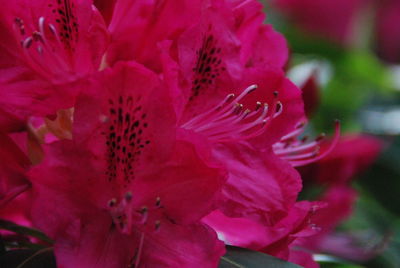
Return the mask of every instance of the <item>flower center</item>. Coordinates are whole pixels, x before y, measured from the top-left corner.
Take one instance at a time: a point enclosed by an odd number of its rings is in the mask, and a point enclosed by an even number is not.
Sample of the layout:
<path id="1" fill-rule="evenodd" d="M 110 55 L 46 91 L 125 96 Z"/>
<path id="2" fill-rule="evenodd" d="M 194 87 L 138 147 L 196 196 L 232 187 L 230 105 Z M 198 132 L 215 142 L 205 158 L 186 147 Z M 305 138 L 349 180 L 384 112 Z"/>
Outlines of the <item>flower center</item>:
<path id="1" fill-rule="evenodd" d="M 278 100 L 278 93 L 274 91 L 274 98 L 271 107 L 266 103 L 256 102 L 254 110 L 245 109 L 243 104 L 239 102 L 258 88 L 255 84 L 247 88 L 235 98 L 235 94 L 230 94 L 225 97 L 225 99 L 214 108 L 196 116 L 181 126 L 183 129 L 189 129 L 201 134 L 205 135 L 211 140 L 218 142 L 249 139 L 257 136 L 263 133 L 272 120 L 281 114 L 283 106 Z"/>
<path id="2" fill-rule="evenodd" d="M 38 18 L 37 25 L 31 24 L 26 24 L 24 20 L 18 17 L 14 18 L 14 31 L 16 35 L 21 41 L 21 45 L 25 60 L 30 67 L 45 77 L 53 80 L 62 78 L 60 76 L 66 73 L 71 73 L 75 68 L 72 55 L 75 51 L 75 47 L 78 39 L 79 27 L 76 18 L 73 13 L 74 8 L 74 4 L 67 0 L 62 1 L 58 1 L 58 7 L 54 7 L 49 3 L 53 15 L 47 19 L 43 16 Z"/>
<path id="3" fill-rule="evenodd" d="M 131 234 L 134 228 L 136 230 L 140 228 L 140 231 L 158 231 L 161 226 L 160 215 L 159 210 L 163 208 L 161 203 L 161 199 L 158 197 L 154 200 L 154 204 L 150 206 L 144 206 L 137 208 L 133 202 L 133 196 L 131 192 L 127 192 L 119 201 L 115 198 L 109 200 L 108 205 L 108 209 L 113 220 L 115 227 L 122 233 L 127 234 Z M 149 224 L 151 222 L 154 224 Z"/>
<path id="4" fill-rule="evenodd" d="M 161 227 L 161 211 L 163 207 L 161 203 L 161 200 L 158 196 L 152 206 L 143 206 L 138 209 L 133 203 L 133 196 L 131 192 L 127 192 L 119 202 L 114 198 L 108 201 L 108 209 L 113 221 L 114 226 L 122 233 L 129 235 L 134 231 L 140 234 L 139 242 L 134 255 L 131 261 L 131 267 L 138 267 L 140 260 L 144 242 L 145 233 L 154 232 L 158 232 Z"/>

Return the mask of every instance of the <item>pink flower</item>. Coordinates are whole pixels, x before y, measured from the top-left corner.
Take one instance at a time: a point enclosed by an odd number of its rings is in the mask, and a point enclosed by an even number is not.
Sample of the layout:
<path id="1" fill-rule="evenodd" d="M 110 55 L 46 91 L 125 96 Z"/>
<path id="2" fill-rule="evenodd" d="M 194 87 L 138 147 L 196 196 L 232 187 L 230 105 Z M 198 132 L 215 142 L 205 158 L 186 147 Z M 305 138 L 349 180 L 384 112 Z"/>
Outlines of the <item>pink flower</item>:
<path id="1" fill-rule="evenodd" d="M 297 139 L 303 129 L 304 112 L 301 91 L 286 79 L 282 70 L 287 49 L 280 36 L 271 31 L 264 31 L 270 28 L 262 24 L 262 20 L 251 20 L 257 17 L 259 7 L 251 1 L 236 9 L 228 5 L 222 5 L 226 13 L 221 13 L 212 5 L 203 11 L 203 20 L 186 30 L 176 41 L 160 43 L 164 75 L 171 85 L 181 137 L 195 144 L 198 151 L 211 162 L 215 162 L 227 171 L 228 177 L 217 203 L 218 209 L 203 220 L 219 233 L 225 242 L 244 247 L 259 249 L 265 248 L 266 252 L 288 259 L 289 246 L 296 238 L 296 233 L 309 227 L 307 219 L 310 208 L 304 210 L 297 208 L 296 202 L 298 193 L 301 189 L 301 179 L 293 166 L 304 165 L 320 158 L 331 150 L 331 147 L 320 154 L 316 151 L 320 140 L 305 143 Z M 281 44 L 276 47 L 282 54 L 269 51 L 266 46 L 257 50 L 254 46 L 264 44 L 263 40 L 268 44 Z M 243 234 L 243 225 L 255 227 Z M 275 241 L 269 241 L 271 232 L 277 232 Z M 235 18 L 240 13 L 241 17 L 235 23 L 229 18 Z M 251 242 L 241 242 L 247 239 L 255 239 Z M 243 35 L 250 30 L 253 34 Z"/>
<path id="2" fill-rule="evenodd" d="M 202 152 L 209 152 L 212 159 L 228 171 L 228 179 L 223 188 L 218 206 L 228 216 L 251 218 L 269 225 L 284 217 L 295 201 L 301 186 L 299 176 L 286 162 L 282 161 L 273 154 L 271 146 L 287 133 L 291 131 L 303 114 L 302 102 L 299 90 L 285 78 L 281 69 L 284 63 L 287 50 L 285 43 L 269 26 L 262 25 L 260 6 L 256 2 L 248 1 L 241 6 L 239 2 L 220 2 L 223 13 L 214 5 L 206 6 L 201 20 L 181 34 L 175 43 L 161 43 L 164 72 L 171 82 L 178 120 L 181 130 L 180 134 L 191 142 L 195 143 Z M 259 54 L 252 53 L 255 46 L 265 41 L 268 44 L 282 44 L 276 48 L 284 54 L 269 52 L 266 46 L 259 50 Z"/>
<path id="3" fill-rule="evenodd" d="M 383 144 L 379 139 L 366 135 L 349 135 L 342 137 L 330 154 L 317 162 L 299 169 L 305 181 L 316 181 L 321 184 L 337 184 L 348 183 L 355 175 L 360 173 L 369 167 L 375 160 L 383 148 Z"/>
<path id="4" fill-rule="evenodd" d="M 0 92 L 2 109 L 27 116 L 32 114 L 45 115 L 53 113 L 58 109 L 72 106 L 74 97 L 78 88 L 73 82 L 97 70 L 106 46 L 107 36 L 105 26 L 102 18 L 89 1 L 76 0 L 55 2 L 47 0 L 32 1 L 22 0 L 17 2 L 1 1 L 2 9 L 0 13 L 0 32 L 3 41 L 0 50 L 2 56 L 0 62 Z"/>
<path id="5" fill-rule="evenodd" d="M 400 2 L 396 0 L 339 0 L 335 1 L 323 0 L 318 1 L 308 0 L 272 0 L 273 5 L 289 19 L 297 27 L 307 34 L 317 37 L 321 37 L 342 45 L 348 45 L 359 42 L 359 32 L 363 30 L 362 28 L 371 28 L 373 47 L 381 58 L 389 62 L 395 63 L 400 61 L 400 31 L 397 26 L 400 21 Z M 368 23 L 364 18 L 369 17 Z"/>
<path id="6" fill-rule="evenodd" d="M 400 33 L 398 27 L 396 27 L 400 21 L 400 2 L 395 0 L 390 1 L 377 1 L 376 16 L 376 25 L 375 29 L 376 39 L 376 45 L 377 51 L 379 56 L 388 61 L 398 63 L 400 60 L 400 39 L 399 37 Z"/>
<path id="7" fill-rule="evenodd" d="M 341 44 L 349 44 L 356 33 L 355 28 L 360 11 L 368 1 L 356 0 L 338 0 L 334 1 L 326 0 L 321 0 L 317 1 L 311 0 L 274 0 L 273 3 L 291 20 L 295 23 L 295 25 L 312 35 L 319 36 Z"/>
<path id="8" fill-rule="evenodd" d="M 337 185 L 329 188 L 319 199 L 321 202 L 325 202 L 326 206 L 322 208 L 317 212 L 313 218 L 313 223 L 322 230 L 316 235 L 308 239 L 303 240 L 304 244 L 303 245 L 318 252 L 318 250 L 323 240 L 326 239 L 329 234 L 333 232 L 336 227 L 342 222 L 350 216 L 353 210 L 353 206 L 357 198 L 357 192 L 349 186 L 345 185 Z"/>
<path id="9" fill-rule="evenodd" d="M 199 223 L 199 219 L 211 211 L 216 193 L 220 188 L 224 178 L 218 169 L 208 167 L 198 157 L 192 144 L 175 139 L 176 129 L 175 115 L 164 83 L 153 73 L 138 64 L 127 63 L 116 65 L 114 69 L 108 69 L 94 77 L 87 85 L 87 90 L 78 97 L 74 113 L 73 140 L 63 140 L 46 146 L 46 159 L 29 173 L 35 197 L 32 211 L 34 224 L 55 240 L 55 253 L 59 267 L 126 267 L 131 264 L 137 267 L 215 267 L 224 251 L 214 232 L 206 226 Z"/>
<path id="10" fill-rule="evenodd" d="M 349 135 L 342 137 L 330 154 L 318 161 L 310 165 L 299 168 L 303 178 L 306 190 L 311 185 L 327 186 L 327 188 L 317 199 L 326 204 L 326 206 L 318 210 L 313 218 L 313 222 L 321 231 L 314 236 L 298 240 L 295 245 L 297 247 L 305 248 L 309 251 L 316 252 L 326 252 L 334 254 L 337 256 L 346 258 L 352 255 L 343 254 L 342 246 L 348 250 L 354 252 L 353 257 L 363 259 L 373 256 L 373 252 L 364 251 L 364 254 L 359 253 L 363 250 L 354 246 L 349 245 L 348 241 L 335 240 L 335 232 L 336 227 L 350 216 L 357 197 L 357 193 L 349 184 L 353 178 L 371 165 L 383 148 L 383 143 L 378 139 L 371 136 L 363 135 Z"/>
<path id="11" fill-rule="evenodd" d="M 300 239 L 309 237 L 318 233 L 319 229 L 314 225 L 310 224 L 315 214 L 316 209 L 323 204 L 302 201 L 295 204 L 288 212 L 288 214 L 274 225 L 266 226 L 246 218 L 238 218 L 228 217 L 219 211 L 215 211 L 202 220 L 217 231 L 220 238 L 228 244 L 252 249 L 264 252 L 286 260 L 290 259 L 293 250 L 290 248 L 294 242 Z"/>

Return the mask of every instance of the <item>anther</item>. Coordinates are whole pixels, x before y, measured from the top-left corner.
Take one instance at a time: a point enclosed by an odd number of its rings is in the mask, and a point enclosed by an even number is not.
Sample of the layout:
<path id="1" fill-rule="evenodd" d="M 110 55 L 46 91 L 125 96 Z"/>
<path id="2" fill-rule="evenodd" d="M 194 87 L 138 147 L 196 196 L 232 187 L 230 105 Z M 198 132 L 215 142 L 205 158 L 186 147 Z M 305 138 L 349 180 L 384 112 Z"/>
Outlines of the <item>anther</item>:
<path id="1" fill-rule="evenodd" d="M 155 204 L 158 209 L 161 205 L 161 198 L 159 197 L 156 198 L 156 203 Z"/>
<path id="2" fill-rule="evenodd" d="M 304 122 L 299 123 L 296 127 L 296 129 L 299 129 L 304 127 L 306 123 Z"/>
<path id="3" fill-rule="evenodd" d="M 43 40 L 42 35 L 38 32 L 36 31 L 32 33 L 33 40 L 35 41 L 39 41 L 43 42 Z"/>
<path id="4" fill-rule="evenodd" d="M 148 208 L 145 206 L 141 208 L 140 213 L 142 214 L 146 214 L 148 212 Z"/>
<path id="5" fill-rule="evenodd" d="M 15 18 L 14 21 L 18 28 L 19 28 L 21 36 L 22 35 L 26 34 L 25 33 L 25 29 L 23 20 L 19 18 Z"/>
<path id="6" fill-rule="evenodd" d="M 116 205 L 117 201 L 115 198 L 112 199 L 108 201 L 108 206 L 110 207 L 114 207 Z"/>
<path id="7" fill-rule="evenodd" d="M 235 96 L 235 94 L 233 93 L 229 94 L 228 94 L 226 98 L 226 102 L 228 102 L 234 98 Z"/>
<path id="8" fill-rule="evenodd" d="M 15 24 L 17 24 L 17 26 L 19 26 L 23 24 L 23 20 L 20 18 L 16 17 L 14 20 Z"/>
<path id="9" fill-rule="evenodd" d="M 145 224 L 147 222 L 148 216 L 148 209 L 145 205 L 140 211 L 140 212 L 142 215 L 142 219 L 141 224 Z"/>
<path id="10" fill-rule="evenodd" d="M 243 104 L 238 103 L 234 105 L 236 106 L 235 107 L 233 111 L 234 114 L 239 114 L 243 108 Z"/>
<path id="11" fill-rule="evenodd" d="M 256 103 L 255 111 L 257 111 L 262 107 L 262 103 L 258 101 Z"/>
<path id="12" fill-rule="evenodd" d="M 278 113 L 281 112 L 282 108 L 283 108 L 283 104 L 281 102 L 277 102 L 276 107 L 276 111 L 274 112 Z"/>
<path id="13" fill-rule="evenodd" d="M 248 90 L 246 94 L 249 94 L 256 90 L 258 87 L 257 85 L 253 85 L 249 87 Z"/>
<path id="14" fill-rule="evenodd" d="M 131 201 L 133 196 L 131 192 L 127 192 L 125 195 L 125 200 L 129 202 L 130 201 Z"/>
<path id="15" fill-rule="evenodd" d="M 157 232 L 160 228 L 161 223 L 158 219 L 156 222 L 155 220 L 155 229 Z"/>

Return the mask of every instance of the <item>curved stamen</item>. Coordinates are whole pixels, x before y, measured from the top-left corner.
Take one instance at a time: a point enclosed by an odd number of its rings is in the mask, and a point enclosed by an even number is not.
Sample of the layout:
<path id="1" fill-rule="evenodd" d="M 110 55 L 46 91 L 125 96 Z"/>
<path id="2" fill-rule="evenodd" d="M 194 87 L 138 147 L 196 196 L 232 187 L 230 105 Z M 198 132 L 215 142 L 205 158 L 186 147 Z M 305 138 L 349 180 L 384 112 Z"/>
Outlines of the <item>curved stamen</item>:
<path id="1" fill-rule="evenodd" d="M 263 106 L 261 102 L 257 102 L 254 110 L 247 109 L 239 102 L 255 90 L 258 88 L 255 84 L 244 89 L 236 98 L 234 94 L 227 95 L 216 107 L 198 115 L 182 125 L 181 128 L 189 129 L 207 136 L 209 139 L 220 142 L 224 141 L 242 139 L 246 139 L 257 136 L 263 133 L 271 121 L 278 116 L 279 116 L 282 111 L 283 106 L 278 100 L 278 96 L 277 92 L 274 92 L 274 98 L 272 106 L 272 110 L 265 102 Z"/>
<path id="2" fill-rule="evenodd" d="M 275 154 L 279 156 L 284 155 L 291 153 L 296 153 L 309 150 L 314 148 L 321 142 L 313 141 L 311 142 L 306 144 L 295 146 L 291 146 L 284 148 L 281 149 L 279 148 L 275 150 L 274 149 Z"/>
<path id="3" fill-rule="evenodd" d="M 252 92 L 257 88 L 257 85 L 252 85 L 247 88 L 237 97 L 233 100 L 232 100 L 235 96 L 235 94 L 228 94 L 223 101 L 219 103 L 216 107 L 216 108 L 209 110 L 204 113 L 197 116 L 193 118 L 184 124 L 183 123 L 182 128 L 191 129 L 199 127 L 199 123 L 201 127 L 202 122 L 209 116 L 216 118 L 221 118 L 227 115 L 226 113 L 230 111 L 231 106 L 225 104 L 232 103 L 239 104 L 239 102 L 243 97 Z M 235 108 L 237 107 L 232 107 Z"/>
<path id="4" fill-rule="evenodd" d="M 281 141 L 283 141 L 298 137 L 300 134 L 304 132 L 305 123 L 303 122 L 301 123 L 297 126 L 295 130 L 286 135 L 281 138 Z"/>
<path id="5" fill-rule="evenodd" d="M 340 137 L 340 123 L 337 119 L 335 122 L 335 131 L 333 139 L 328 148 L 321 153 L 320 150 L 320 144 L 325 136 L 319 136 L 313 141 L 307 144 L 304 143 L 304 141 L 299 141 L 295 140 L 289 141 L 288 136 L 292 139 L 296 137 L 297 134 L 290 133 L 289 135 L 285 136 L 285 140 L 279 142 L 273 145 L 274 153 L 283 159 L 284 159 L 290 162 L 294 167 L 306 165 L 317 161 L 323 158 L 331 152 L 334 148 L 338 142 Z M 298 129 L 296 129 L 293 133 L 298 133 Z"/>
<path id="6" fill-rule="evenodd" d="M 142 253 L 143 246 L 144 244 L 144 239 L 145 235 L 142 231 L 140 238 L 139 245 L 138 244 L 138 249 L 135 262 L 135 266 L 133 267 L 139 267 L 141 257 Z"/>

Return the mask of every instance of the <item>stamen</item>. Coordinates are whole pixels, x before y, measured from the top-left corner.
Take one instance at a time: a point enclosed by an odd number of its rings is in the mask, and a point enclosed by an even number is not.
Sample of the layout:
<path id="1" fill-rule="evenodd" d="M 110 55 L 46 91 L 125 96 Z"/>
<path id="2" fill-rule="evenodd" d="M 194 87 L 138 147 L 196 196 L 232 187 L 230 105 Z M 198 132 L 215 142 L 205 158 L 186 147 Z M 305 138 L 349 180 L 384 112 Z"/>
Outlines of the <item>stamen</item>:
<path id="1" fill-rule="evenodd" d="M 42 36 L 41 33 L 37 32 L 33 32 L 32 34 L 33 40 L 37 42 L 38 41 L 42 42 L 43 43 L 44 41 Z"/>
<path id="2" fill-rule="evenodd" d="M 155 230 L 158 231 L 159 231 L 161 224 L 162 223 L 158 220 L 156 221 L 155 222 Z"/>
<path id="3" fill-rule="evenodd" d="M 321 134 L 313 141 L 305 145 L 305 139 L 299 140 L 295 138 L 299 133 L 300 128 L 296 129 L 291 133 L 282 138 L 281 141 L 273 145 L 273 149 L 276 155 L 290 162 L 294 166 L 301 166 L 309 164 L 317 161 L 323 158 L 333 150 L 337 143 L 340 137 L 340 124 L 338 120 L 335 121 L 335 131 L 333 139 L 329 146 L 326 150 L 321 153 L 320 150 L 320 143 L 324 140 L 325 134 Z"/>
<path id="4" fill-rule="evenodd" d="M 25 28 L 23 20 L 19 18 L 15 18 L 14 21 L 15 25 L 17 26 L 19 30 L 21 35 L 25 35 Z"/>
<path id="5" fill-rule="evenodd" d="M 142 216 L 142 219 L 141 224 L 145 224 L 147 222 L 148 216 L 148 208 L 146 207 L 142 207 L 141 211 L 140 212 Z"/>
<path id="6" fill-rule="evenodd" d="M 248 87 L 235 98 L 234 99 L 235 94 L 230 94 L 225 97 L 223 101 L 219 103 L 216 107 L 205 112 L 193 118 L 182 125 L 182 128 L 189 129 L 207 136 L 209 139 L 220 142 L 227 141 L 248 139 L 262 134 L 267 128 L 270 122 L 275 118 L 280 115 L 283 109 L 283 105 L 278 100 L 278 91 L 273 92 L 274 98 L 271 110 L 268 104 L 257 101 L 254 110 L 246 109 L 240 101 L 257 89 L 256 84 Z"/>
<path id="7" fill-rule="evenodd" d="M 33 42 L 33 38 L 31 37 L 27 37 L 23 42 L 23 46 L 26 50 L 27 49 L 31 46 Z"/>
<path id="8" fill-rule="evenodd" d="M 45 77 L 47 77 L 53 81 L 58 78 L 62 78 L 62 75 L 66 74 L 70 75 L 73 71 L 73 61 L 69 60 L 70 53 L 65 45 L 61 40 L 56 28 L 53 24 L 47 22 L 45 18 L 41 16 L 35 25 L 31 25 L 32 30 L 31 33 L 26 36 L 26 32 L 23 20 L 19 18 L 14 18 L 14 30 L 17 36 L 20 36 L 22 40 L 21 42 L 26 61 L 32 68 Z M 54 36 L 50 39 L 46 39 L 49 33 Z M 46 26 L 49 30 L 46 35 Z"/>
<path id="9" fill-rule="evenodd" d="M 296 130 L 295 130 L 290 133 L 286 135 L 281 138 L 281 141 L 284 141 L 295 138 L 300 135 L 300 134 L 304 132 L 305 123 L 303 122 L 299 124 L 296 128 Z"/>
<path id="10" fill-rule="evenodd" d="M 257 100 L 255 110 L 253 111 L 257 111 L 262 107 L 262 103 L 258 101 Z"/>
<path id="11" fill-rule="evenodd" d="M 113 199 L 109 200 L 108 205 L 110 207 L 114 207 L 116 205 L 117 201 L 114 197 Z"/>
<path id="12" fill-rule="evenodd" d="M 142 253 L 143 246 L 144 242 L 144 236 L 145 236 L 143 232 L 142 231 L 139 243 L 138 250 L 136 256 L 135 266 L 133 267 L 139 267 L 141 257 Z"/>
<path id="13" fill-rule="evenodd" d="M 157 208 L 161 207 L 161 201 L 160 197 L 158 197 L 157 196 L 155 205 Z"/>
<path id="14" fill-rule="evenodd" d="M 43 35 L 45 34 L 45 30 L 43 29 L 45 29 L 44 25 L 45 21 L 45 18 L 44 17 L 40 17 L 38 21 L 38 25 L 40 33 L 44 34 Z"/>

